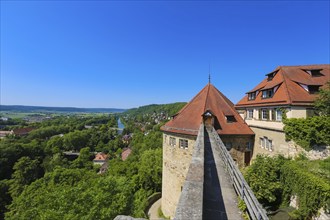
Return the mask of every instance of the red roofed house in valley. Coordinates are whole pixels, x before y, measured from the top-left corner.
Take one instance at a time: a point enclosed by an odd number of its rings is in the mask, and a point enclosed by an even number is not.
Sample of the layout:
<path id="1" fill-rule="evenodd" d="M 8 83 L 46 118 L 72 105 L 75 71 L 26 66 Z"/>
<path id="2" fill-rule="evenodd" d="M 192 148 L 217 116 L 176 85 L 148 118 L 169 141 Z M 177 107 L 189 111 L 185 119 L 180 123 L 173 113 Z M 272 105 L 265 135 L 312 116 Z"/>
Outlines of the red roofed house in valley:
<path id="1" fill-rule="evenodd" d="M 317 96 L 319 89 L 324 87 L 330 79 L 330 65 L 306 65 L 302 66 L 280 66 L 270 73 L 266 74 L 266 78 L 253 89 L 246 94 L 235 106 L 244 120 L 249 125 L 256 135 L 253 156 L 254 157 L 258 154 L 267 154 L 271 155 L 282 154 L 288 156 L 294 156 L 298 154 L 297 150 L 294 146 L 293 142 L 287 142 L 283 131 L 282 114 L 284 109 L 288 118 L 305 118 L 313 115 L 313 103 Z"/>
<path id="2" fill-rule="evenodd" d="M 26 128 L 19 128 L 12 130 L 12 134 L 16 135 L 17 136 L 23 136 L 27 135 L 33 130 L 35 129 L 33 128 L 28 127 Z"/>
<path id="3" fill-rule="evenodd" d="M 130 149 L 132 148 L 127 148 L 123 149 L 123 152 L 121 153 L 121 157 L 123 161 L 125 161 L 129 155 L 130 155 L 132 150 Z"/>
<path id="4" fill-rule="evenodd" d="M 96 164 L 98 164 L 102 166 L 106 161 L 107 163 L 108 157 L 108 155 L 102 152 L 96 154 L 94 160 L 93 158 L 93 163 Z"/>
<path id="5" fill-rule="evenodd" d="M 240 165 L 249 164 L 252 153 L 251 153 L 254 140 L 254 133 L 244 121 L 235 109 L 234 104 L 209 82 L 205 87 L 168 122 L 160 128 L 163 132 L 163 151 L 162 206 L 162 210 L 165 216 L 169 216 L 173 217 L 188 170 L 199 129 L 201 124 L 212 124 L 226 146 L 233 158 Z"/>

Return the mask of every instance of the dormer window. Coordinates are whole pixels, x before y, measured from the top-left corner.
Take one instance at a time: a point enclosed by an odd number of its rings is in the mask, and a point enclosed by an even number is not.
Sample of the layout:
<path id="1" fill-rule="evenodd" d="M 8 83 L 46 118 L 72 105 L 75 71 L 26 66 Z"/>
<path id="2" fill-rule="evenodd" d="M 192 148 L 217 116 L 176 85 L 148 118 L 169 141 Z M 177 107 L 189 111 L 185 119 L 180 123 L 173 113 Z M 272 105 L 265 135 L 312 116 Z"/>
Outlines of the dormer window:
<path id="1" fill-rule="evenodd" d="M 319 92 L 319 90 L 320 86 L 318 85 L 307 85 L 299 83 L 298 83 L 301 87 L 311 94 L 314 94 Z"/>
<path id="2" fill-rule="evenodd" d="M 278 71 L 278 70 L 275 71 L 270 73 L 266 75 L 268 77 L 267 80 L 270 81 L 272 80 Z"/>
<path id="3" fill-rule="evenodd" d="M 321 72 L 322 69 L 311 69 L 307 70 L 304 70 L 304 71 L 313 77 L 317 77 L 324 76 Z"/>
<path id="4" fill-rule="evenodd" d="M 228 115 L 226 116 L 227 122 L 228 123 L 232 123 L 237 121 L 233 115 Z"/>
<path id="5" fill-rule="evenodd" d="M 273 97 L 274 93 L 273 89 L 266 89 L 268 90 L 263 90 L 262 93 L 262 98 L 264 99 Z"/>
<path id="6" fill-rule="evenodd" d="M 314 94 L 319 92 L 319 90 L 320 86 L 314 85 L 308 85 L 308 90 L 310 94 Z"/>
<path id="7" fill-rule="evenodd" d="M 248 93 L 248 100 L 255 100 L 256 96 L 256 92 L 250 92 L 252 93 Z"/>

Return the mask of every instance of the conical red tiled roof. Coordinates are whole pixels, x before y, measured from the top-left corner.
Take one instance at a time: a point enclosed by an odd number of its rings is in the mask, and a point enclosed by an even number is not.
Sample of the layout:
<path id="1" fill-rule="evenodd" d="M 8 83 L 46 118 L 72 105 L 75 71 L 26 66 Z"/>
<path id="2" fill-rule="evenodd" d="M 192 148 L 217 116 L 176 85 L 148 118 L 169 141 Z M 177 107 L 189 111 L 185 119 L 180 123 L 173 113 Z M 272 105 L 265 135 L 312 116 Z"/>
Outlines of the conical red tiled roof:
<path id="1" fill-rule="evenodd" d="M 247 125 L 234 108 L 234 104 L 218 90 L 211 84 L 209 83 L 188 103 L 186 104 L 174 118 L 165 124 L 161 129 L 164 131 L 183 134 L 197 135 L 200 124 L 204 121 L 202 116 L 207 110 L 211 111 L 215 118 L 214 126 L 218 133 L 224 135 L 254 135 L 253 131 Z M 236 122 L 227 122 L 227 115 L 235 118 Z"/>

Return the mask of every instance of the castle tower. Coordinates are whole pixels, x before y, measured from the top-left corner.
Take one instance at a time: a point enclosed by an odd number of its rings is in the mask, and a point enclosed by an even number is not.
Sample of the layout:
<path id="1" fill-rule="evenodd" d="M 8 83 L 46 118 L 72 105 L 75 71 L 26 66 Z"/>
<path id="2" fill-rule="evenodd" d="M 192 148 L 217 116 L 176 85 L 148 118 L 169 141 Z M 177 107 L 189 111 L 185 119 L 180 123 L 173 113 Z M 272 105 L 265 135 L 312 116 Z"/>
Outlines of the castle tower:
<path id="1" fill-rule="evenodd" d="M 242 166 L 249 163 L 252 154 L 250 146 L 253 146 L 254 136 L 253 132 L 239 115 L 234 108 L 234 104 L 210 83 L 209 83 L 168 122 L 160 128 L 163 132 L 163 159 L 162 194 L 162 202 L 161 206 L 164 215 L 173 218 L 181 193 L 182 187 L 186 178 L 199 128 L 201 123 L 208 125 L 212 125 L 220 136 L 233 158 L 237 161 L 238 165 Z"/>

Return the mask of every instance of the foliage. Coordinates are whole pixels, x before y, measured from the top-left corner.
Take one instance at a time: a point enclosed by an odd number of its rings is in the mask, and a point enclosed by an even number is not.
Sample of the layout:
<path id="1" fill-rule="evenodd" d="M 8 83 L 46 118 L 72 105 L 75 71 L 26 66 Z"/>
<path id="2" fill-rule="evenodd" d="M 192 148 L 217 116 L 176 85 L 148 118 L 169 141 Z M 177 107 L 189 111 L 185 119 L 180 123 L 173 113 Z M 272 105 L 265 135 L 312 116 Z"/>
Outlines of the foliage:
<path id="1" fill-rule="evenodd" d="M 138 117 L 139 115 L 141 116 L 146 114 L 161 113 L 163 112 L 169 116 L 171 116 L 177 113 L 186 103 L 184 102 L 176 102 L 178 103 L 164 104 L 156 104 L 148 105 L 137 108 L 130 109 L 125 112 L 124 111 L 124 115 L 133 115 L 137 117 L 141 120 L 142 119 Z"/>
<path id="2" fill-rule="evenodd" d="M 311 150 L 314 145 L 330 145 L 330 116 L 314 116 L 306 119 L 300 118 L 296 118 L 286 119 L 283 121 L 285 125 L 284 130 L 287 140 L 292 140 L 302 147 L 307 150 Z"/>
<path id="3" fill-rule="evenodd" d="M 4 213 L 7 211 L 6 206 L 10 204 L 11 200 L 11 197 L 9 193 L 9 181 L 7 180 L 1 180 L 0 183 L 0 215 L 0 219 L 4 219 Z"/>
<path id="4" fill-rule="evenodd" d="M 290 161 L 290 162 L 285 163 L 281 169 L 281 181 L 283 185 L 283 194 L 286 201 L 288 201 L 292 195 L 296 195 L 298 198 L 299 209 L 292 213 L 292 217 L 295 219 L 309 219 L 313 216 L 317 214 L 318 210 L 323 207 L 329 212 L 330 206 L 330 186 L 329 182 L 320 177 L 313 174 L 307 171 L 304 166 L 301 166 L 301 162 Z"/>
<path id="5" fill-rule="evenodd" d="M 330 208 L 330 169 L 330 159 L 309 161 L 306 157 L 302 156 L 297 157 L 296 160 L 286 159 L 281 156 L 273 157 L 258 155 L 253 164 L 245 170 L 246 172 L 244 176 L 261 204 L 265 207 L 271 207 L 273 211 L 281 206 L 287 206 L 292 196 L 297 196 L 299 208 L 293 212 L 291 214 L 292 219 L 311 219 L 311 217 L 316 215 L 319 209 L 323 207 L 328 212 Z"/>
<path id="6" fill-rule="evenodd" d="M 245 203 L 243 199 L 242 200 L 240 196 L 238 199 L 238 208 L 242 211 L 242 215 L 243 219 L 248 220 L 250 219 L 249 214 L 247 212 L 247 205 Z"/>
<path id="7" fill-rule="evenodd" d="M 321 89 L 319 93 L 318 98 L 315 100 L 314 105 L 315 108 L 318 114 L 322 116 L 330 116 L 330 81 L 328 81 L 324 89 Z"/>
<path id="8" fill-rule="evenodd" d="M 21 157 L 15 164 L 13 170 L 14 168 L 14 172 L 12 175 L 12 179 L 10 180 L 10 184 L 9 191 L 11 195 L 12 198 L 19 196 L 23 190 L 25 186 L 29 185 L 31 183 L 35 180 L 39 178 L 43 175 L 43 171 L 38 160 L 32 160 L 28 157 Z"/>
<path id="9" fill-rule="evenodd" d="M 278 156 L 274 158 L 269 157 L 261 155 L 257 155 L 257 157 L 254 161 L 252 165 L 248 167 L 245 174 L 245 178 L 254 193 L 256 197 L 263 206 L 268 207 L 272 207 L 276 208 L 280 205 L 282 192 L 282 188 L 280 180 L 280 171 L 282 167 L 286 160 L 283 156 Z"/>
<path id="10" fill-rule="evenodd" d="M 95 117 L 68 115 L 70 116 L 57 116 L 51 119 L 32 124 L 35 130 L 25 137 L 6 138 L 0 141 L 0 178 L 10 180 L 1 180 L 0 185 L 1 194 L 0 204 L 1 214 L 6 211 L 6 219 L 111 219 L 120 214 L 131 215 L 144 218 L 149 196 L 156 192 L 161 190 L 162 164 L 162 134 L 159 129 L 168 114 L 176 105 L 170 107 L 161 108 L 159 112 L 146 115 L 141 112 L 140 120 L 144 123 L 137 123 L 134 117 L 125 117 L 125 123 L 128 127 L 127 131 L 133 132 L 132 139 L 129 143 L 122 142 L 122 136 L 113 128 L 117 126 L 118 115 Z M 108 153 L 110 157 L 108 174 L 97 175 L 91 161 L 91 154 L 95 149 Z M 63 151 L 80 151 L 79 157 L 72 161 L 68 160 Z M 120 152 L 129 145 L 132 150 L 131 154 L 125 161 L 121 161 Z"/>
<path id="11" fill-rule="evenodd" d="M 128 179 L 124 177 L 114 177 L 110 176 L 102 177 L 87 171 L 79 169 L 57 169 L 54 173 L 50 173 L 33 183 L 24 191 L 22 195 L 14 199 L 10 207 L 10 211 L 6 213 L 6 219 L 112 219 L 120 213 L 124 214 L 128 214 L 130 210 L 130 204 L 132 199 L 131 186 Z"/>

